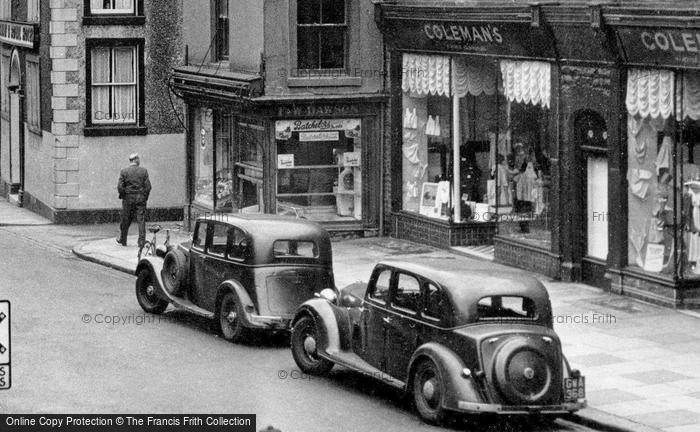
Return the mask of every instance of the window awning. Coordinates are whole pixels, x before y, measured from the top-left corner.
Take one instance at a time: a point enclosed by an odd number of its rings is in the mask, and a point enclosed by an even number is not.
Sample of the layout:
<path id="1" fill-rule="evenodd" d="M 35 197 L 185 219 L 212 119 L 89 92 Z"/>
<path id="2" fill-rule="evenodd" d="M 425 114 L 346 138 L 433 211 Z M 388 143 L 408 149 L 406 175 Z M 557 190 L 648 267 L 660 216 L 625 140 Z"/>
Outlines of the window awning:
<path id="1" fill-rule="evenodd" d="M 172 86 L 178 91 L 192 98 L 202 99 L 200 98 L 227 101 L 236 101 L 249 100 L 263 94 L 263 78 L 257 74 L 248 74 L 223 71 L 209 67 L 189 66 L 184 66 L 174 70 L 171 75 Z"/>

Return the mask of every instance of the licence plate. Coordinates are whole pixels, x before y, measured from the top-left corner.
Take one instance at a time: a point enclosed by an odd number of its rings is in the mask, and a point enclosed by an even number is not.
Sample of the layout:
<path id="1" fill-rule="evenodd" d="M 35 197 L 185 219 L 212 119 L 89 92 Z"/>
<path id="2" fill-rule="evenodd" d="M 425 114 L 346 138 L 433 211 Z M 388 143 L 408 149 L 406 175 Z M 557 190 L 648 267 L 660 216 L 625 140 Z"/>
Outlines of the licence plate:
<path id="1" fill-rule="evenodd" d="M 585 378 L 586 377 L 582 376 L 577 378 L 564 378 L 564 382 L 565 400 L 568 402 L 574 402 L 580 399 L 585 399 Z"/>

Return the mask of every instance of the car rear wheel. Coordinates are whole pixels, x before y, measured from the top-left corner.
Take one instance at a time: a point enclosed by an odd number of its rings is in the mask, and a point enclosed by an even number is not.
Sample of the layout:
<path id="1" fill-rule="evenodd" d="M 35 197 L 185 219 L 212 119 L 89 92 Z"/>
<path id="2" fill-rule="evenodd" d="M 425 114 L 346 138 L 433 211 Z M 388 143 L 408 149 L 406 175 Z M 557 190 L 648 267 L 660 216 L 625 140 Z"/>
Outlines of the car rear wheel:
<path id="1" fill-rule="evenodd" d="M 218 311 L 219 326 L 221 334 L 226 340 L 237 343 L 243 341 L 247 335 L 247 330 L 243 325 L 241 318 L 242 312 L 242 306 L 240 302 L 232 292 L 227 292 L 221 299 Z"/>
<path id="2" fill-rule="evenodd" d="M 161 273 L 164 287 L 171 295 L 180 296 L 187 281 L 187 259 L 185 255 L 181 250 L 175 249 L 168 251 L 164 258 L 163 267 Z"/>
<path id="3" fill-rule="evenodd" d="M 317 375 L 323 375 L 328 373 L 332 368 L 334 363 L 318 355 L 318 331 L 314 319 L 309 316 L 303 316 L 295 325 L 292 331 L 291 338 L 291 347 L 294 360 L 302 372 Z"/>
<path id="4" fill-rule="evenodd" d="M 445 385 L 435 364 L 430 360 L 423 360 L 417 367 L 413 376 L 412 385 L 412 389 L 415 406 L 421 418 L 425 421 L 432 424 L 442 424 L 446 419 L 447 413 L 443 406 L 445 391 Z"/>
<path id="5" fill-rule="evenodd" d="M 152 273 L 147 267 L 138 272 L 136 283 L 136 296 L 139 304 L 145 312 L 155 314 L 160 314 L 165 311 L 168 305 L 168 302 L 157 295 L 155 286 L 154 286 Z"/>

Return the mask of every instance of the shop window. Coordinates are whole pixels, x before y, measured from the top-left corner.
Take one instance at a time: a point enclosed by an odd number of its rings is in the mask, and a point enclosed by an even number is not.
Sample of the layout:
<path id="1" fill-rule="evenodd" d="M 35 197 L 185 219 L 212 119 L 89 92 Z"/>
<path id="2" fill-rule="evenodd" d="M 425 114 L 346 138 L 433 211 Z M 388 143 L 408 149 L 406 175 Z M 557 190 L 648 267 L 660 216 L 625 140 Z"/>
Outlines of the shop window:
<path id="1" fill-rule="evenodd" d="M 124 129 L 119 130 L 109 129 L 110 127 L 141 126 L 143 122 L 143 85 L 141 81 L 143 64 L 141 60 L 143 44 L 143 40 L 88 40 L 87 46 L 88 106 L 89 115 L 85 134 L 90 134 L 103 127 L 104 134 L 124 134 Z"/>
<path id="2" fill-rule="evenodd" d="M 700 278 L 700 193 L 700 73 L 693 71 L 677 71 L 653 69 L 629 69 L 626 98 L 628 146 L 628 262 L 631 267 L 647 273 L 676 274 L 685 279 Z"/>
<path id="3" fill-rule="evenodd" d="M 345 69 L 347 41 L 346 5 L 344 0 L 297 0 L 297 69 Z"/>
<path id="4" fill-rule="evenodd" d="M 551 73 L 549 64 L 540 62 L 499 61 L 461 57 L 404 54 L 402 72 L 402 173 L 403 177 L 402 194 L 403 210 L 455 222 L 480 222 L 499 221 L 499 233 L 551 248 L 549 201 L 550 187 L 549 157 L 552 141 L 549 131 Z M 457 151 L 460 163 L 458 189 L 454 184 L 454 161 Z M 459 130 L 453 130 L 454 116 L 458 116 Z M 456 220 L 455 209 L 458 205 L 461 218 Z"/>
<path id="5" fill-rule="evenodd" d="M 214 201 L 213 197 L 214 193 L 214 180 L 213 176 L 214 170 L 214 161 L 213 121 L 214 111 L 207 108 L 197 108 L 193 115 L 194 135 L 194 147 L 193 151 L 194 173 L 193 183 L 194 194 L 193 201 L 206 208 L 213 209 Z"/>
<path id="6" fill-rule="evenodd" d="M 27 112 L 26 113 L 27 124 L 30 130 L 40 133 L 40 114 L 41 110 L 40 103 L 40 72 L 38 59 L 37 61 L 31 61 L 28 59 L 26 63 L 26 75 L 25 79 L 26 83 L 25 95 L 26 107 Z"/>
<path id="7" fill-rule="evenodd" d="M 229 0 L 214 0 L 213 4 L 214 8 L 214 27 L 215 33 L 214 37 L 215 51 L 215 61 L 227 61 L 229 58 L 229 12 L 228 4 Z"/>
<path id="8" fill-rule="evenodd" d="M 234 118 L 232 114 L 215 110 L 214 118 L 215 162 L 215 206 L 216 210 L 233 210 L 234 202 L 232 168 L 232 157 L 231 152 L 233 148 L 233 135 L 232 131 Z"/>
<path id="9" fill-rule="evenodd" d="M 236 206 L 241 212 L 250 213 L 264 212 L 263 189 L 263 151 L 266 133 L 264 125 L 258 120 L 250 118 L 239 118 L 236 127 L 236 140 L 237 144 L 234 171 L 234 190 L 236 194 Z"/>
<path id="10" fill-rule="evenodd" d="M 346 221 L 361 220 L 362 214 L 361 165 L 361 123 L 359 119 L 320 119 L 317 120 L 276 121 L 277 164 L 277 182 L 276 193 L 278 214 L 290 215 L 320 221 Z"/>
<path id="11" fill-rule="evenodd" d="M 27 22 L 40 22 L 40 10 L 39 6 L 40 4 L 40 0 L 27 0 Z"/>

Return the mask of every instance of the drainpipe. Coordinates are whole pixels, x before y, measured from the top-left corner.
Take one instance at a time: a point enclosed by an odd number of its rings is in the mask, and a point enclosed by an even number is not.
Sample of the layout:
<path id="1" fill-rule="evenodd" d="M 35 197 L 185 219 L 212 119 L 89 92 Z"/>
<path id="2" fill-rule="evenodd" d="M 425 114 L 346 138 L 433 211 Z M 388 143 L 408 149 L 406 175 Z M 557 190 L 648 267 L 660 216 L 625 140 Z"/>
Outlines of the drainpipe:
<path id="1" fill-rule="evenodd" d="M 18 194 L 18 203 L 20 207 L 23 207 L 23 196 L 25 184 L 25 148 L 24 111 L 25 113 L 24 104 L 25 95 L 22 87 L 19 87 L 17 91 L 19 100 L 19 110 L 18 115 L 20 124 L 19 131 L 19 165 L 20 184 Z"/>

